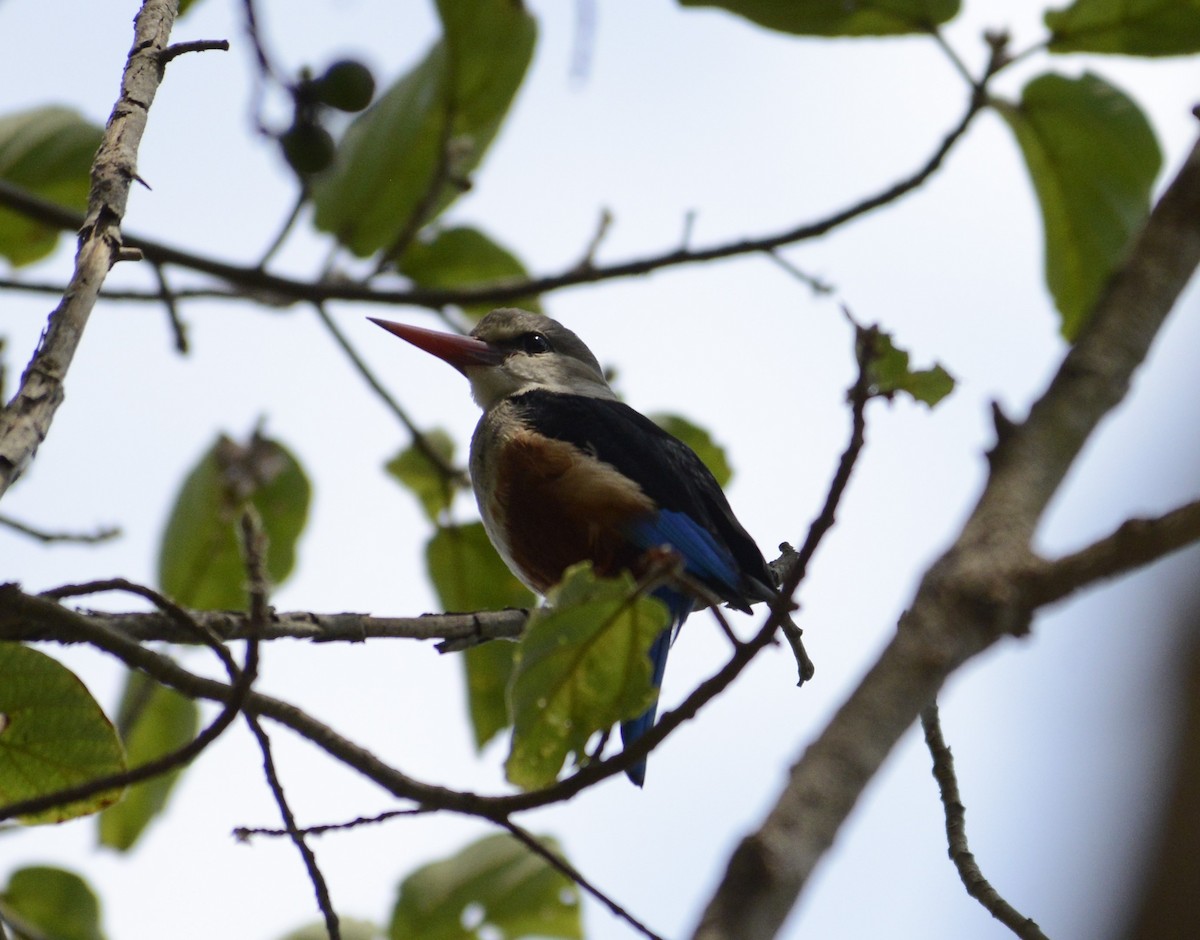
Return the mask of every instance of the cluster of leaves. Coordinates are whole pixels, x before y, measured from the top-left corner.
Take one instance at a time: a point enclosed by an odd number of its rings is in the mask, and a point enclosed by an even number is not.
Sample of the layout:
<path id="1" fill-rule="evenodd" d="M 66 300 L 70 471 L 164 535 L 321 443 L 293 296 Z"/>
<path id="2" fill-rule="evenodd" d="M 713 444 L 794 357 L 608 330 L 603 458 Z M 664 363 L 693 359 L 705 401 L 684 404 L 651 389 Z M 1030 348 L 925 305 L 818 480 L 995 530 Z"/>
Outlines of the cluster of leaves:
<path id="1" fill-rule="evenodd" d="M 342 60 L 293 86 L 294 121 L 279 141 L 312 206 L 315 227 L 358 257 L 374 259 L 421 287 L 495 286 L 529 278 L 521 259 L 476 227 L 439 221 L 477 172 L 524 79 L 536 42 L 536 21 L 513 0 L 437 0 L 443 33 L 422 59 L 376 98 L 372 73 L 355 60 Z M 604 583 L 580 569 L 558 589 L 553 610 L 537 611 L 522 643 L 492 642 L 464 654 L 475 741 L 479 749 L 511 727 L 508 779 L 526 789 L 549 785 L 569 760 L 584 761 L 593 736 L 643 708 L 649 695 L 645 650 L 665 620 L 656 602 L 638 597 L 629 582 Z M 1162 159 L 1153 131 L 1137 104 L 1101 76 L 1047 73 L 1030 80 L 1015 101 L 992 96 L 987 102 L 1010 126 L 1033 183 L 1044 221 L 1046 277 L 1067 338 L 1074 337 L 1144 217 Z M 192 739 L 199 722 L 195 704 L 141 676 L 129 676 L 114 725 L 76 677 L 45 654 L 13 643 L 0 645 L 0 803 L 18 801 L 139 765 Z M 270 538 L 269 575 L 277 583 L 289 575 L 306 518 L 310 487 L 300 463 L 283 445 L 257 434 L 243 446 L 222 438 L 209 448 L 185 481 L 163 537 L 158 588 L 179 603 L 196 609 L 244 607 L 244 569 L 234 525 L 244 506 L 255 506 Z M 508 836 L 493 836 L 405 878 L 388 931 L 388 937 L 580 936 L 578 897 L 568 880 Z M 450 437 L 433 431 L 387 466 L 390 473 L 416 495 L 434 527 L 426 548 L 428 572 L 445 610 L 531 607 L 534 597 L 504 567 L 479 524 L 450 521 L 458 483 L 448 470 L 455 452 Z M 1080 0 L 1045 16 L 1048 52 L 1161 56 L 1200 52 L 1200 10 L 1193 0 Z M 70 209 L 85 208 L 90 164 L 103 131 L 67 108 L 48 107 L 0 118 L 0 181 Z M 773 30 L 804 36 L 891 36 L 927 34 L 958 16 L 960 0 L 864 0 L 855 4 L 779 3 L 768 0 L 680 0 L 682 7 L 717 6 Z M 98 904 L 79 877 L 55 868 L 15 871 L 0 897 L 2 919 L 56 937 L 100 937 Z M 167 803 L 176 774 L 23 819 L 32 824 L 99 812 L 101 843 L 126 851 Z M 932 405 L 950 390 L 951 380 L 941 367 L 912 371 L 905 352 L 879 337 L 870 377 L 873 394 L 905 393 Z M 10 209 L 0 209 L 0 254 L 13 265 L 29 264 L 51 253 L 59 231 Z M 730 474 L 723 454 L 703 430 L 672 416 L 662 424 L 693 446 L 723 483 Z M 321 121 L 326 107 L 358 114 L 336 141 Z M 468 320 L 487 312 L 482 305 L 461 310 Z M 540 298 L 530 295 L 519 305 L 539 310 Z"/>

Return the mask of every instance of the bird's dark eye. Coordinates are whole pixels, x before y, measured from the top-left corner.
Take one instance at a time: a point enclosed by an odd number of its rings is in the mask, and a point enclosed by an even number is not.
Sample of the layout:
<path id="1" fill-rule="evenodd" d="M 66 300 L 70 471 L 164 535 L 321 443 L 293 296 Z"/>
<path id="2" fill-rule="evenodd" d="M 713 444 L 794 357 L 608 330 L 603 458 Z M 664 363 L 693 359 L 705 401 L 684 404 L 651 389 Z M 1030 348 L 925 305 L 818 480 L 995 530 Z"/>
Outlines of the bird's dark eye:
<path id="1" fill-rule="evenodd" d="M 533 355 L 544 353 L 550 351 L 551 347 L 549 342 L 545 335 L 539 332 L 532 332 L 521 335 L 519 342 L 522 351 L 528 354 Z"/>

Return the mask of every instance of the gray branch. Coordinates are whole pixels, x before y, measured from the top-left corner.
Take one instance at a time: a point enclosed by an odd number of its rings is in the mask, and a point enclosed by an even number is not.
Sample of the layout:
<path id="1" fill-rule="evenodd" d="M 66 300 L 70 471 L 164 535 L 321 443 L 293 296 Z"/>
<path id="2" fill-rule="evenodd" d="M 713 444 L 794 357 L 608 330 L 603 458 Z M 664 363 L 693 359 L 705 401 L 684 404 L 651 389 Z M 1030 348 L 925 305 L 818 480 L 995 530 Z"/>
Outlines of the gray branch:
<path id="1" fill-rule="evenodd" d="M 177 3 L 170 0 L 146 0 L 135 21 L 135 37 L 122 79 L 120 96 L 114 107 L 93 166 L 88 208 L 79 236 L 74 273 L 22 377 L 18 392 L 0 414 L 0 498 L 26 469 L 48 432 L 55 414 L 64 397 L 64 380 L 108 271 L 120 257 L 123 246 L 120 229 L 131 185 L 136 178 L 137 154 L 149 110 L 162 78 L 163 56 L 175 18 Z"/>
<path id="2" fill-rule="evenodd" d="M 1075 346 L 1067 353 L 1054 380 L 1023 423 L 998 422 L 999 441 L 990 455 L 991 472 L 979 501 L 954 544 L 927 572 L 896 634 L 863 681 L 793 767 L 784 791 L 759 829 L 741 841 L 693 936 L 706 940 L 752 940 L 774 937 L 866 786 L 896 744 L 956 668 L 1004 636 L 1026 632 L 1034 610 L 1044 597 L 1029 589 L 1031 572 L 1045 570 L 1030 542 L 1048 503 L 1098 423 L 1122 400 L 1159 329 L 1200 262 L 1200 148 L 1198 144 L 1146 222 L 1123 268 L 1112 278 Z"/>

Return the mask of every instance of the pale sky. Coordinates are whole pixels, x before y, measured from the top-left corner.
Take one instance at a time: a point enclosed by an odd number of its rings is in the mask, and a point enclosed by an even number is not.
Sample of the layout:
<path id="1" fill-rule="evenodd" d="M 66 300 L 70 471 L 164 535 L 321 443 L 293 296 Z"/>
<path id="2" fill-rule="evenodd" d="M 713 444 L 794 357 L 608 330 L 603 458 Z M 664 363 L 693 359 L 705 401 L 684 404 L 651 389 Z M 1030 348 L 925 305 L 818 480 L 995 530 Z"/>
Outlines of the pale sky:
<path id="1" fill-rule="evenodd" d="M 840 513 L 797 598 L 817 677 L 799 692 L 787 651 L 769 650 L 732 689 L 653 753 L 643 792 L 618 779 L 521 822 L 558 838 L 584 874 L 665 937 L 690 931 L 739 838 L 759 823 L 795 759 L 884 645 L 926 565 L 952 540 L 981 483 L 993 399 L 1019 418 L 1065 351 L 1041 276 L 1041 223 L 1014 142 L 1000 119 L 985 113 L 939 175 L 902 203 L 786 254 L 796 266 L 837 286 L 834 298 L 817 298 L 768 259 L 748 258 L 556 293 L 544 305 L 585 339 L 637 409 L 680 412 L 712 430 L 736 469 L 729 500 L 770 559 L 780 541 L 802 542 L 849 432 L 843 392 L 852 379 L 851 336 L 838 304 L 890 330 L 920 365 L 940 360 L 961 384 L 935 412 L 904 402 L 870 406 L 867 447 Z M 683 11 L 667 1 L 596 3 L 591 34 L 576 35 L 575 4 L 534 1 L 541 32 L 533 69 L 474 187 L 445 219 L 482 226 L 539 273 L 560 271 L 580 258 L 605 207 L 615 218 L 598 260 L 614 262 L 676 247 L 691 210 L 695 246 L 777 231 L 857 201 L 917 168 L 960 116 L 968 91 L 930 40 L 815 41 L 770 34 L 717 11 Z M 174 355 L 164 313 L 155 306 L 101 305 L 89 325 L 49 439 L 2 511 L 50 530 L 120 524 L 125 537 L 106 548 L 42 547 L 0 528 L 0 575 L 33 590 L 114 575 L 152 583 L 160 531 L 183 475 L 221 430 L 244 438 L 258 420 L 299 455 L 314 480 L 315 500 L 297 571 L 272 600 L 279 609 L 409 615 L 437 609 L 420 560 L 427 527 L 414 501 L 379 470 L 408 440 L 303 308 L 276 311 L 244 304 L 187 304 L 193 353 Z M 972 849 L 996 888 L 1054 938 L 1117 938 L 1149 836 L 1178 658 L 1170 617 L 1200 558 L 1194 550 L 1039 616 L 1030 639 L 1003 643 L 956 675 L 942 697 L 943 722 L 958 763 Z M 36 861 L 78 869 L 100 890 L 109 937 L 276 937 L 319 916 L 294 848 L 280 840 L 235 844 L 232 828 L 278 824 L 254 744 L 239 724 L 186 773 L 170 808 L 127 859 L 96 848 L 90 819 L 0 837 L 0 874 Z M 203 0 L 174 38 L 230 38 L 234 50 L 176 59 L 152 109 L 138 169 L 154 189 L 134 191 L 126 229 L 226 259 L 255 261 L 288 211 L 294 192 L 274 147 L 248 133 L 249 58 L 233 1 Z M 911 732 L 871 787 L 787 924 L 785 937 L 1003 938 L 1010 935 L 964 893 L 946 856 L 940 804 L 919 733 Z M 413 776 L 448 786 L 502 792 L 503 744 L 475 756 L 465 720 L 459 662 L 406 640 L 349 647 L 279 642 L 266 651 L 260 689 L 292 701 Z M 1200 457 L 1193 428 L 1200 303 L 1194 287 L 1178 308 L 1127 402 L 1090 445 L 1039 534 L 1046 552 L 1072 551 L 1131 515 L 1161 512 L 1195 495 Z M 2 112 L 65 101 L 102 124 L 115 99 L 137 2 L 66 4 L 11 0 L 0 5 Z M 296 67 L 358 54 L 385 84 L 416 62 L 436 33 L 431 3 L 261 2 L 261 16 L 276 56 Z M 480 822 L 439 816 L 328 836 L 313 842 L 339 914 L 387 921 L 401 877 L 488 832 Z M 421 425 L 447 427 L 464 448 L 478 414 L 460 375 L 367 324 L 367 314 L 435 326 L 422 310 L 336 305 L 337 320 Z M 1147 106 L 1165 149 L 1167 180 L 1192 139 L 1199 70 L 1193 62 L 1033 57 L 996 84 L 1010 98 L 1038 72 L 1097 70 Z M 335 822 L 395 807 L 392 801 L 286 731 L 271 729 L 286 791 L 302 824 Z M 673 650 L 663 691 L 668 708 L 723 662 L 726 642 L 709 618 L 694 616 Z M 1011 25 L 1017 50 L 1040 38 L 1037 4 L 977 2 L 946 34 L 969 64 L 981 63 L 983 27 Z M 9 392 L 53 304 L 44 297 L 4 294 Z M 99 655 L 48 647 L 112 709 L 120 675 Z M 280 259 L 279 270 L 310 277 L 325 259 L 324 242 L 300 234 Z M 614 940 L 634 934 L 588 899 L 587 937 Z M 71 258 L 66 245 L 29 277 L 63 280 Z M 111 283 L 151 289 L 152 270 L 121 265 Z M 187 651 L 187 666 L 216 673 L 201 651 Z M 54 24 L 53 64 L 40 40 Z"/>

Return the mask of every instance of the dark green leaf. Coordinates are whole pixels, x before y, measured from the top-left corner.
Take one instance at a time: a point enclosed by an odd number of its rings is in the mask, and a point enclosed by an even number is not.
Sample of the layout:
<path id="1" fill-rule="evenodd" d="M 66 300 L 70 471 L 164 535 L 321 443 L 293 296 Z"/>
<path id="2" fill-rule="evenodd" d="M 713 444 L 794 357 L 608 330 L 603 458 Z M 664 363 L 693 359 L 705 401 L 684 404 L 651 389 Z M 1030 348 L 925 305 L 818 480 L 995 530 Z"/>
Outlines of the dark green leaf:
<path id="1" fill-rule="evenodd" d="M 43 937 L 49 940 L 104 940 L 98 899 L 90 887 L 80 876 L 62 869 L 45 866 L 30 866 L 13 871 L 7 886 L 0 895 L 6 921 L 16 928 L 18 937 L 31 936 Z"/>
<path id="2" fill-rule="evenodd" d="M 1078 0 L 1066 9 L 1045 12 L 1045 21 L 1052 34 L 1048 49 L 1055 53 L 1088 52 L 1151 56 L 1185 55 L 1200 51 L 1200 3 L 1195 0 Z"/>
<path id="3" fill-rule="evenodd" d="M 508 710 L 507 691 L 515 666 L 517 643 L 501 640 L 493 640 L 486 643 L 468 648 L 464 653 L 469 713 L 473 729 L 476 748 L 480 750 L 499 733 L 510 726 L 512 722 Z"/>
<path id="4" fill-rule="evenodd" d="M 696 425 L 681 416 L 668 414 L 651 415 L 655 423 L 672 435 L 687 444 L 699 457 L 715 478 L 721 487 L 725 487 L 732 477 L 732 471 L 723 448 L 714 441 L 707 430 Z"/>
<path id="5" fill-rule="evenodd" d="M 299 462 L 280 444 L 255 433 L 250 442 L 243 446 L 222 435 L 190 473 L 177 498 L 165 530 L 159 556 L 159 587 L 181 605 L 199 609 L 242 609 L 246 606 L 245 569 L 237 532 L 238 519 L 247 503 L 256 507 L 269 541 L 266 573 L 276 585 L 286 578 L 294 566 L 296 544 L 306 522 L 311 487 Z"/>
<path id="6" fill-rule="evenodd" d="M 509 570 L 492 545 L 481 523 L 439 528 L 426 547 L 426 559 L 430 578 L 445 610 L 461 612 L 530 607 L 534 600 L 533 595 Z"/>
<path id="7" fill-rule="evenodd" d="M 450 858 L 421 867 L 402 882 L 389 929 L 389 940 L 514 940 L 525 937 L 576 939 L 583 938 L 579 892 L 574 882 L 508 834 L 498 834 L 481 839 Z M 554 839 L 539 837 L 540 844 L 561 857 L 563 853 Z"/>
<path id="8" fill-rule="evenodd" d="M 401 452 L 384 466 L 387 472 L 416 496 L 430 521 L 436 524 L 443 511 L 449 508 L 453 498 L 455 488 L 454 481 L 448 478 L 443 470 L 420 448 L 414 444 Z M 454 450 L 454 441 L 444 430 L 436 429 L 423 435 L 425 442 L 448 464 L 452 461 Z"/>
<path id="9" fill-rule="evenodd" d="M 528 272 L 519 259 L 478 229 L 466 227 L 439 230 L 432 238 L 415 240 L 407 249 L 398 263 L 398 269 L 418 286 L 429 288 L 454 288 L 494 286 L 529 279 Z M 462 309 L 468 316 L 478 319 L 491 310 L 494 303 L 466 304 Z M 535 312 L 542 312 L 537 295 L 512 300 L 511 305 Z"/>
<path id="10" fill-rule="evenodd" d="M 90 182 L 90 167 L 103 135 L 103 130 L 89 123 L 75 111 L 61 107 L 45 107 L 0 118 L 0 178 L 57 204 L 82 211 L 86 208 Z M 27 264 L 48 255 L 56 246 L 60 231 L 57 227 L 47 226 L 7 209 L 0 209 L 0 255 L 15 265 Z"/>
<path id="11" fill-rule="evenodd" d="M 871 394 L 890 397 L 901 391 L 932 408 L 953 390 L 955 381 L 939 363 L 925 370 L 912 370 L 909 364 L 910 358 L 908 352 L 895 346 L 891 336 L 877 329 L 866 332 L 872 345 L 873 355 L 869 367 L 868 376 Z M 865 334 L 859 333 L 859 342 L 863 341 Z"/>
<path id="12" fill-rule="evenodd" d="M 533 611 L 519 647 L 509 695 L 514 727 L 511 752 L 505 764 L 507 780 L 529 791 L 553 783 L 569 754 L 581 758 L 589 738 L 619 721 L 639 715 L 653 700 L 649 647 L 669 622 L 666 608 L 658 599 L 636 596 L 633 578 L 628 573 L 617 579 L 596 579 L 588 562 L 569 568 L 561 584 L 549 593 L 546 606 Z"/>
<path id="13" fill-rule="evenodd" d="M 123 771 L 126 767 L 122 746 L 114 728 L 87 689 L 73 673 L 43 653 L 17 643 L 0 643 L 0 768 L 0 805 L 26 800 Z M 98 811 L 120 797 L 120 790 L 95 795 L 79 802 L 22 818 L 25 823 L 58 822 Z"/>
<path id="14" fill-rule="evenodd" d="M 520 4 L 507 0 L 443 0 L 438 5 L 445 33 L 423 60 L 353 121 L 342 142 L 333 168 L 314 182 L 315 224 L 362 257 L 392 247 L 398 238 L 432 220 L 462 192 L 466 178 L 482 159 L 509 108 L 531 60 L 537 25 Z"/>
<path id="15" fill-rule="evenodd" d="M 137 767 L 185 745 L 196 736 L 199 726 L 199 708 L 195 702 L 137 672 L 129 672 L 118 716 L 118 728 L 125 744 L 129 766 Z M 120 802 L 104 810 L 99 817 L 99 835 L 101 844 L 124 851 L 132 846 L 152 819 L 162 811 L 181 771 L 178 769 L 130 787 Z"/>
<path id="16" fill-rule="evenodd" d="M 761 26 L 792 34 L 822 36 L 880 36 L 928 32 L 931 27 L 948 22 L 959 13 L 960 0 L 820 0 L 691 0 L 680 0 L 681 5 L 687 7 L 718 7 L 742 16 Z"/>
<path id="17" fill-rule="evenodd" d="M 1074 339 L 1108 279 L 1122 260 L 1128 242 L 1148 213 L 1151 188 L 1161 165 L 1161 154 L 1152 129 L 1137 104 L 1111 85 L 1091 73 L 1076 79 L 1046 73 L 1026 85 L 1020 104 L 997 103 L 997 108 L 1014 131 L 1037 193 L 1043 215 L 1047 283 L 1062 317 L 1061 331 L 1066 338 Z"/>
<path id="18" fill-rule="evenodd" d="M 429 574 L 444 609 L 452 611 L 469 611 L 533 607 L 535 596 L 511 573 L 490 542 L 481 522 L 468 525 L 440 528 L 428 543 L 426 555 Z M 468 704 L 477 748 L 481 748 L 510 723 L 506 693 L 517 644 L 500 640 L 469 649 L 464 656 Z"/>

